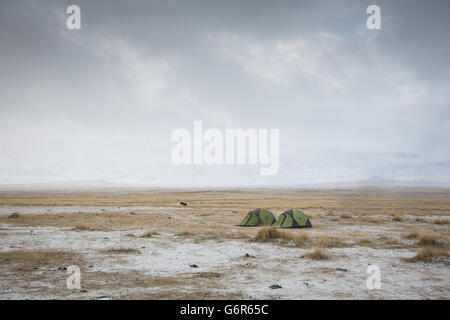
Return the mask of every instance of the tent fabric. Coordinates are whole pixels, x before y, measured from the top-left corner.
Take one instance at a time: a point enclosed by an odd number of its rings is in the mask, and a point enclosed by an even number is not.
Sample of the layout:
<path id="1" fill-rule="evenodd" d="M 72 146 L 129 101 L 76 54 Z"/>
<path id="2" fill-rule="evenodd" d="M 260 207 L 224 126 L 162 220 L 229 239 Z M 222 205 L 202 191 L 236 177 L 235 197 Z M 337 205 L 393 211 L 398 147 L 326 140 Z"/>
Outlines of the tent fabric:
<path id="1" fill-rule="evenodd" d="M 265 209 L 258 208 L 248 213 L 246 216 L 238 226 L 250 227 L 255 226 L 271 226 L 276 220 L 272 212 L 269 211 Z"/>
<path id="2" fill-rule="evenodd" d="M 312 227 L 311 223 L 304 213 L 299 210 L 295 209 L 290 209 L 281 214 L 277 220 L 274 225 L 274 227 L 285 228 L 295 228 Z"/>

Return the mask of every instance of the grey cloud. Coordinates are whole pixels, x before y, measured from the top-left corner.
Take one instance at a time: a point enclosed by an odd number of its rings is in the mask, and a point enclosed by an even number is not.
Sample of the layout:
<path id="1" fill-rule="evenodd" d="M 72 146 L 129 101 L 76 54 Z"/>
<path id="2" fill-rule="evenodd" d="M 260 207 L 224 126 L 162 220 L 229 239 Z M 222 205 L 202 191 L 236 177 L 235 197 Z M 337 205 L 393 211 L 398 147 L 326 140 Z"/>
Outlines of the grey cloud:
<path id="1" fill-rule="evenodd" d="M 96 180 L 157 185 L 240 185 L 251 181 L 259 185 L 297 184 L 378 179 L 418 180 L 450 183 L 450 153 L 446 142 L 450 137 L 449 55 L 450 7 L 448 1 L 378 1 L 382 11 L 382 30 L 369 31 L 365 27 L 367 1 L 199 1 L 39 1 L 20 0 L 0 2 L 0 97 L 0 183 L 23 183 L 57 181 Z M 170 134 L 174 129 L 182 127 L 192 130 L 193 120 L 202 120 L 208 128 L 280 128 L 281 136 L 280 174 L 272 177 L 260 177 L 258 169 L 253 167 L 175 166 L 170 163 Z M 65 8 L 75 2 L 82 9 L 82 31 L 67 30 L 65 26 Z"/>

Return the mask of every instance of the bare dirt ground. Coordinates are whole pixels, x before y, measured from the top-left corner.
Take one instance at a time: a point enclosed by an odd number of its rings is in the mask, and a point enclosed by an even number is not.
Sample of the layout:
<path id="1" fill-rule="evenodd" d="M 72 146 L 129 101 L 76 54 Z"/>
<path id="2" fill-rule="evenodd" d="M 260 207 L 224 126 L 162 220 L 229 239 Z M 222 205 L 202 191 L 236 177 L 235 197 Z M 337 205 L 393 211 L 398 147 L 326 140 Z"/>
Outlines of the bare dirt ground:
<path id="1" fill-rule="evenodd" d="M 450 230 L 450 191 L 446 189 L 393 189 L 363 188 L 351 190 L 237 190 L 187 191 L 149 190 L 65 191 L 0 191 L 0 299 L 96 299 L 101 297 L 119 299 L 408 299 L 450 299 L 450 260 L 448 253 Z M 236 227 L 248 211 L 258 207 L 268 208 L 277 216 L 286 209 L 295 208 L 303 210 L 311 220 L 314 228 L 285 230 L 269 234 L 265 228 L 242 228 Z M 81 270 L 81 290 L 69 290 L 65 284 L 69 276 L 65 268 L 76 264 Z M 381 289 L 369 290 L 366 285 L 368 265 L 377 265 L 381 273 Z M 270 289 L 272 284 L 278 284 L 282 288 Z"/>

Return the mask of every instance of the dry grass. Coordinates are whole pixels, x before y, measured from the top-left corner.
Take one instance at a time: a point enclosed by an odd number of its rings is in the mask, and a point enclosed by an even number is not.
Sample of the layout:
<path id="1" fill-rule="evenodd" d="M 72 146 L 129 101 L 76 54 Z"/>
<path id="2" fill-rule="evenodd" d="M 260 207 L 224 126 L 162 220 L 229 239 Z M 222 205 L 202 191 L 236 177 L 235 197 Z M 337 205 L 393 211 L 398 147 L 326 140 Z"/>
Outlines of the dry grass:
<path id="1" fill-rule="evenodd" d="M 302 233 L 298 234 L 287 231 L 279 231 L 279 238 L 282 239 L 282 244 L 292 244 L 296 246 L 297 247 L 307 247 L 311 246 L 312 242 L 312 240 L 307 233 Z"/>
<path id="2" fill-rule="evenodd" d="M 419 244 L 423 246 L 436 246 L 434 247 L 440 246 L 440 244 L 438 240 L 436 235 L 429 233 L 427 234 L 419 234 L 418 241 L 419 239 Z"/>
<path id="3" fill-rule="evenodd" d="M 406 239 L 418 239 L 421 234 L 419 230 L 413 229 L 415 230 L 412 230 L 407 234 L 403 237 Z"/>
<path id="4" fill-rule="evenodd" d="M 417 253 L 415 257 L 406 260 L 410 262 L 420 262 L 418 261 L 427 262 L 433 262 L 438 260 L 438 258 L 445 257 L 449 256 L 447 250 L 431 247 L 426 247 L 424 248 L 423 248 Z"/>
<path id="5" fill-rule="evenodd" d="M 140 252 L 138 249 L 132 248 L 108 248 L 110 249 L 106 249 L 105 252 L 111 254 L 136 254 Z"/>
<path id="6" fill-rule="evenodd" d="M 15 213 L 11 213 L 8 217 L 9 218 L 19 218 L 20 216 L 19 212 L 13 212 Z"/>
<path id="7" fill-rule="evenodd" d="M 200 213 L 196 216 L 205 217 L 213 215 L 213 213 L 207 212 L 205 213 Z"/>
<path id="8" fill-rule="evenodd" d="M 193 236 L 196 235 L 192 232 L 188 230 L 184 230 L 182 231 L 177 233 L 176 236 L 187 237 Z"/>
<path id="9" fill-rule="evenodd" d="M 8 251 L 0 252 L 0 265 L 4 265 L 8 267 L 8 270 L 14 269 L 19 270 L 30 270 L 35 267 L 52 267 L 67 266 L 71 264 L 80 264 L 84 262 L 75 253 L 71 252 L 56 250 L 12 250 Z"/>
<path id="10" fill-rule="evenodd" d="M 306 257 L 315 260 L 324 260 L 329 259 L 329 256 L 325 254 L 323 250 L 320 248 L 317 247 L 312 250 L 312 251 L 305 253 L 304 257 Z"/>
<path id="11" fill-rule="evenodd" d="M 360 220 L 364 222 L 374 223 L 378 223 L 382 221 L 373 217 L 361 217 Z"/>
<path id="12" fill-rule="evenodd" d="M 326 235 L 322 235 L 317 238 L 314 242 L 316 246 L 322 248 L 326 248 L 341 247 L 345 246 L 345 244 L 341 239 L 330 237 Z"/>
<path id="13" fill-rule="evenodd" d="M 352 215 L 350 214 L 343 214 L 339 217 L 341 217 L 341 219 L 351 219 L 352 217 Z"/>
<path id="14" fill-rule="evenodd" d="M 40 225 L 60 228 L 63 233 L 79 224 L 82 230 L 118 231 L 123 235 L 132 233 L 138 238 L 146 231 L 156 230 L 169 234 L 168 238 L 178 243 L 188 240 L 199 241 L 213 240 L 218 242 L 242 236 L 247 241 L 254 238 L 262 228 L 235 228 L 250 209 L 266 207 L 278 212 L 287 207 L 304 208 L 318 218 L 312 222 L 315 228 L 305 229 L 277 229 L 279 236 L 271 241 L 296 246 L 306 250 L 291 249 L 306 253 L 304 262 L 313 264 L 316 258 L 320 270 L 321 259 L 341 259 L 341 253 L 326 248 L 345 246 L 379 246 L 386 249 L 405 248 L 413 250 L 409 256 L 417 255 L 417 261 L 447 261 L 446 244 L 450 238 L 448 219 L 450 215 L 450 193 L 446 190 L 378 190 L 360 189 L 355 190 L 324 190 L 218 191 L 178 191 L 82 192 L 78 193 L 60 192 L 0 192 L 0 203 L 14 205 L 71 205 L 82 206 L 87 205 L 104 206 L 105 210 L 83 208 L 81 212 L 57 212 L 56 208 L 48 207 L 53 211 L 36 214 L 21 210 L 19 219 L 8 219 L 8 213 L 0 216 L 0 223 L 6 226 L 2 233 L 11 236 L 14 226 L 24 226 L 39 230 Z M 58 297 L 67 297 L 65 283 L 67 276 L 64 271 L 56 271 L 58 267 L 76 264 L 83 268 L 83 284 L 91 295 L 94 289 L 123 293 L 120 298 L 199 298 L 208 292 L 207 298 L 217 298 L 217 292 L 229 287 L 228 276 L 244 270 L 226 264 L 215 271 L 224 276 L 215 273 L 199 275 L 187 266 L 185 274 L 168 275 L 171 277 L 155 277 L 134 269 L 126 258 L 136 257 L 129 249 L 121 246 L 141 248 L 130 244 L 146 240 L 124 238 L 125 243 L 111 243 L 112 250 L 109 257 L 105 249 L 97 249 L 98 257 L 89 256 L 89 262 L 84 263 L 72 253 L 54 252 L 31 253 L 19 249 L 10 257 L 0 254 L 1 271 L 6 284 L 20 293 L 29 292 L 29 288 L 19 289 L 30 285 L 32 281 L 55 283 L 55 275 L 61 276 Z M 130 268 L 130 272 L 110 273 L 99 276 L 99 268 L 87 268 L 91 265 L 100 265 L 105 257 Z M 134 215 L 131 211 L 136 208 L 123 208 L 120 212 L 109 207 L 143 206 L 172 207 L 178 198 L 189 199 L 189 207 L 182 210 L 138 209 Z M 419 245 L 421 233 L 435 235 L 440 247 L 425 244 Z M 264 261 L 259 257 L 240 262 L 249 270 Z M 96 238 L 102 241 L 106 234 L 89 233 L 89 240 Z M 35 289 L 36 295 L 50 292 L 46 285 Z M 392 223 L 394 215 L 402 216 L 408 223 Z M 226 289 L 228 298 L 239 298 L 239 292 Z M 398 259 L 394 253 L 385 259 L 397 265 Z M 404 233 L 413 240 L 408 241 L 398 238 Z M 136 290 L 136 288 L 158 287 L 157 290 Z M 414 226 L 419 230 L 414 234 L 407 234 Z M 210 217 L 200 218 L 204 212 L 212 213 Z M 433 243 L 433 240 L 423 238 L 423 243 Z M 391 237 L 378 236 L 377 233 L 385 233 Z M 184 289 L 187 285 L 192 289 L 187 293 Z M 47 270 L 40 267 L 45 264 L 49 266 Z M 38 234 L 30 239 L 41 239 Z M 358 227 L 348 228 L 354 222 Z M 7 247 L 9 243 L 5 241 L 3 246 Z M 244 292 L 243 298 L 249 298 Z"/>
<path id="15" fill-rule="evenodd" d="M 422 246 L 434 247 L 439 248 L 445 247 L 445 244 L 439 241 L 437 236 L 435 233 L 424 231 L 413 230 L 404 236 L 404 238 L 409 239 L 413 239 L 418 240 L 418 244 Z"/>
<path id="16" fill-rule="evenodd" d="M 219 278 L 223 275 L 222 274 L 215 272 L 198 272 L 190 276 L 190 278 L 194 279 L 198 278 L 207 279 Z"/>
<path id="17" fill-rule="evenodd" d="M 434 219 L 433 222 L 434 224 L 443 225 L 450 224 L 450 220 L 449 219 L 437 218 L 439 219 Z"/>
<path id="18" fill-rule="evenodd" d="M 265 242 L 277 239 L 281 239 L 288 243 L 292 243 L 299 247 L 310 247 L 313 241 L 308 234 L 304 233 L 297 234 L 287 231 L 281 231 L 274 227 L 265 227 L 260 229 L 253 240 L 259 242 Z"/>
<path id="19" fill-rule="evenodd" d="M 373 241 L 371 239 L 367 238 L 361 238 L 363 239 L 358 239 L 356 243 L 355 244 L 361 247 L 373 247 L 375 245 Z"/>
<path id="20" fill-rule="evenodd" d="M 144 238 L 150 238 L 154 236 L 159 234 L 158 232 L 153 230 L 150 230 L 146 232 L 139 237 Z"/>
<path id="21" fill-rule="evenodd" d="M 262 242 L 266 242 L 270 240 L 277 239 L 281 238 L 283 234 L 274 227 L 265 227 L 261 229 L 260 229 L 256 235 L 255 240 L 255 241 Z"/>
<path id="22" fill-rule="evenodd" d="M 296 235 L 291 235 L 291 237 L 288 236 L 288 238 L 294 242 L 297 247 L 305 247 L 311 245 L 312 241 L 312 239 L 306 234 L 302 234 L 304 233 Z"/>
<path id="23" fill-rule="evenodd" d="M 95 228 L 84 223 L 77 223 L 73 229 L 73 230 L 78 231 L 94 231 L 98 229 L 95 229 Z"/>
<path id="24" fill-rule="evenodd" d="M 253 241 L 262 242 L 267 242 L 272 240 L 281 239 L 290 243 L 296 244 L 295 246 L 303 248 L 315 247 L 318 248 L 340 248 L 345 247 L 351 245 L 347 243 L 346 244 L 345 240 L 339 238 L 326 235 L 320 235 L 312 239 L 308 234 L 304 233 L 296 234 L 292 232 L 286 231 L 280 231 L 273 227 L 266 227 L 259 230 Z M 368 239 L 361 239 L 356 242 L 357 245 L 364 246 L 373 246 L 373 242 Z"/>

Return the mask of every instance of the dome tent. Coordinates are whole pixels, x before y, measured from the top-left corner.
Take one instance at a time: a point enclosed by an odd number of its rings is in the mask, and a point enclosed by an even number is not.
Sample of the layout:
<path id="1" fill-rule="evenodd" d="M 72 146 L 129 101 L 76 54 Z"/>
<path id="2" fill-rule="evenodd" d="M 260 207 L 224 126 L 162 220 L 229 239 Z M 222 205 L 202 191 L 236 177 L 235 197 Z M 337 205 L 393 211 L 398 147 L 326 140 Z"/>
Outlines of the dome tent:
<path id="1" fill-rule="evenodd" d="M 311 223 L 304 213 L 299 210 L 295 209 L 290 209 L 281 214 L 274 225 L 274 227 L 285 228 L 293 228 L 312 227 Z"/>
<path id="2" fill-rule="evenodd" d="M 248 213 L 246 216 L 238 226 L 250 227 L 263 225 L 264 226 L 271 226 L 276 220 L 272 212 L 269 211 L 265 209 L 258 208 Z"/>

